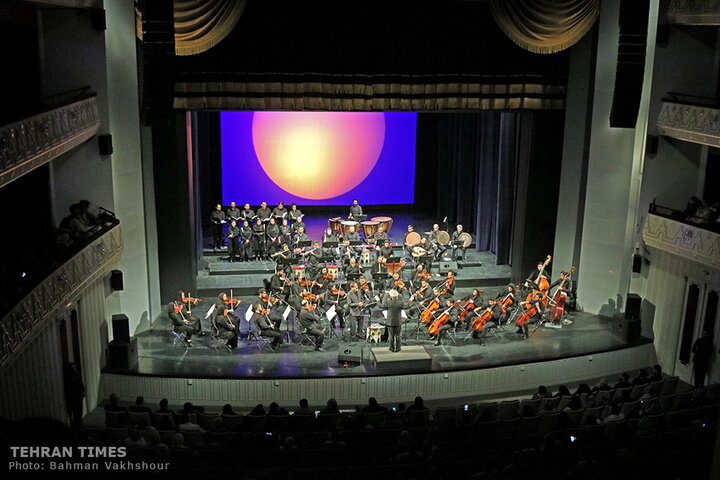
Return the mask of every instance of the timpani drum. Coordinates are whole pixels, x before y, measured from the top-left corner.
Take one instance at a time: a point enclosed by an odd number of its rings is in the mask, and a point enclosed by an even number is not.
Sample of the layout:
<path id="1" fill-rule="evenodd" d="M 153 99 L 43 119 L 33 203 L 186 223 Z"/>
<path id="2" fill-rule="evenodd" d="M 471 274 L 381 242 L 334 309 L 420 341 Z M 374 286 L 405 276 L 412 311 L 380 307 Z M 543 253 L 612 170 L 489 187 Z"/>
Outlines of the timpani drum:
<path id="1" fill-rule="evenodd" d="M 333 280 L 337 280 L 339 275 L 339 269 L 338 265 L 327 265 L 328 273 L 330 275 L 331 275 Z"/>
<path id="2" fill-rule="evenodd" d="M 361 224 L 363 231 L 364 235 L 366 238 L 373 235 L 377 233 L 379 228 L 380 222 L 376 221 L 362 221 Z"/>
<path id="3" fill-rule="evenodd" d="M 449 244 L 450 240 L 450 234 L 446 231 L 438 231 L 437 236 L 437 243 L 441 245 L 446 246 Z"/>
<path id="4" fill-rule="evenodd" d="M 421 237 L 419 233 L 415 232 L 411 232 L 409 233 L 408 233 L 405 239 L 405 245 L 410 246 L 414 246 L 420 244 L 421 240 Z"/>
<path id="5" fill-rule="evenodd" d="M 389 235 L 391 227 L 392 227 L 393 223 L 393 219 L 390 217 L 382 216 L 378 216 L 380 217 L 374 217 L 369 220 L 374 221 L 380 222 L 378 223 L 383 226 L 385 233 Z"/>
<path id="6" fill-rule="evenodd" d="M 360 258 L 360 263 L 364 265 L 367 265 L 371 263 L 370 256 L 370 250 L 368 249 L 364 249 L 361 251 Z"/>
<path id="7" fill-rule="evenodd" d="M 468 248 L 472 242 L 472 238 L 470 234 L 465 232 L 462 232 L 458 237 L 458 241 L 460 241 L 464 243 L 462 244 L 463 248 Z"/>
<path id="8" fill-rule="evenodd" d="M 340 224 L 340 228 L 342 232 L 343 236 L 344 236 L 349 232 L 351 227 L 354 227 L 354 231 L 358 232 L 357 231 L 359 226 L 359 222 L 353 221 L 341 221 Z"/>
<path id="9" fill-rule="evenodd" d="M 331 230 L 333 234 L 336 234 L 340 232 L 340 227 L 341 217 L 333 217 L 335 218 L 328 219 L 328 226 Z"/>
<path id="10" fill-rule="evenodd" d="M 294 278 L 297 282 L 297 280 L 305 279 L 305 266 L 303 265 L 295 265 L 297 266 L 293 266 L 293 274 Z"/>

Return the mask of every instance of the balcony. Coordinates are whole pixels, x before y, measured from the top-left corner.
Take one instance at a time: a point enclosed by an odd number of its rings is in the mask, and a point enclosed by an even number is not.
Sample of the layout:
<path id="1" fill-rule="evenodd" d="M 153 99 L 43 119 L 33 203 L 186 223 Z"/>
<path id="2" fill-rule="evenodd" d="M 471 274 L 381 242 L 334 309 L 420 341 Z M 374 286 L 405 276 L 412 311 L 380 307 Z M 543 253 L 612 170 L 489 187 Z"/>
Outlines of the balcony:
<path id="1" fill-rule="evenodd" d="M 43 328 L 44 324 L 51 319 L 66 306 L 68 302 L 77 298 L 85 288 L 104 275 L 119 261 L 123 250 L 121 231 L 119 222 L 115 221 L 89 239 L 84 247 L 57 268 L 0 319 L 0 373 L 10 365 L 15 357 L 24 349 Z"/>
<path id="2" fill-rule="evenodd" d="M 690 220 L 684 219 L 681 213 L 670 209 L 652 205 L 643 228 L 643 239 L 646 245 L 671 253 L 716 269 L 720 269 L 720 233 L 716 227 L 717 223 L 712 226 L 695 224 Z"/>
<path id="3" fill-rule="evenodd" d="M 716 25 L 720 25 L 720 2 L 713 0 L 671 0 L 668 10 L 667 15 L 671 23 L 687 25 L 705 25 L 709 26 Z"/>
<path id="4" fill-rule="evenodd" d="M 710 105 L 691 103 L 685 100 L 673 98 L 663 100 L 659 116 L 656 124 L 660 134 L 685 141 L 717 147 L 720 147 L 720 108 Z"/>
<path id="5" fill-rule="evenodd" d="M 7 125 L 0 127 L 0 188 L 6 184 L 81 144 L 96 134 L 100 125 L 97 102 L 95 96 L 78 100 Z"/>

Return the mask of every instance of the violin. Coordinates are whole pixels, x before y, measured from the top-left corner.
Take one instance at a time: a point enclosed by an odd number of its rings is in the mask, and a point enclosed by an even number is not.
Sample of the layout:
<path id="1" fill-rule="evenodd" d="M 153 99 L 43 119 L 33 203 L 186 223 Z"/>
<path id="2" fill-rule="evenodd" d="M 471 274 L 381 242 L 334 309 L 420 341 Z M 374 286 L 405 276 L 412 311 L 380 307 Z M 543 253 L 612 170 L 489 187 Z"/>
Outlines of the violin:
<path id="1" fill-rule="evenodd" d="M 422 271 L 417 273 L 417 276 L 421 278 L 424 278 L 429 280 L 431 278 L 431 274 L 430 273 L 425 271 Z"/>
<path id="2" fill-rule="evenodd" d="M 266 309 L 260 308 L 258 313 L 261 315 L 266 315 L 270 313 L 270 309 Z"/>
<path id="3" fill-rule="evenodd" d="M 399 279 L 394 282 L 394 284 L 395 286 L 401 289 L 404 289 L 405 287 L 405 283 L 400 279 Z"/>
<path id="4" fill-rule="evenodd" d="M 243 300 L 235 298 L 228 298 L 224 300 L 224 303 L 227 305 L 234 305 L 245 302 L 245 300 Z"/>
<path id="5" fill-rule="evenodd" d="M 183 304 L 179 304 L 176 302 L 174 302 L 174 313 L 181 313 L 183 308 Z"/>
<path id="6" fill-rule="evenodd" d="M 189 296 L 187 297 L 183 295 L 182 300 L 183 303 L 187 303 L 191 302 L 194 304 L 198 302 L 202 301 L 202 299 Z"/>
<path id="7" fill-rule="evenodd" d="M 342 296 L 346 295 L 346 292 L 341 289 L 340 289 L 335 286 L 333 286 L 332 289 L 332 293 L 333 295 Z"/>
<path id="8" fill-rule="evenodd" d="M 365 291 L 365 292 L 369 292 L 370 288 L 369 284 L 365 283 L 366 284 L 359 284 L 359 288 Z"/>

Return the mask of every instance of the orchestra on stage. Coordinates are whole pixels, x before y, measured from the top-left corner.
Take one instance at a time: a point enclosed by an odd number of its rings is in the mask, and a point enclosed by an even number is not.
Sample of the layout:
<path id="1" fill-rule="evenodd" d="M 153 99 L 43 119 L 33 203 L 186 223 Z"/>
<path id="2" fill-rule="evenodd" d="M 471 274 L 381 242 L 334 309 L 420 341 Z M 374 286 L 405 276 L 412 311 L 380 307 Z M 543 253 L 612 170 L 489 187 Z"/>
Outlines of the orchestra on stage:
<path id="1" fill-rule="evenodd" d="M 455 260 L 460 267 L 473 238 L 459 224 L 451 234 L 435 225 L 423 236 L 409 224 L 401 245 L 392 244 L 388 235 L 393 225 L 391 217 L 374 217 L 369 220 L 355 199 L 346 220 L 331 218 L 321 240 L 310 240 L 305 232 L 302 213 L 294 202 L 288 210 L 282 203 L 272 210 L 264 203 L 254 212 L 247 203 L 241 211 L 233 201 L 225 212 L 219 203 L 211 215 L 215 249 L 221 249 L 224 237 L 228 239 L 229 262 L 269 259 L 275 262 L 274 274 L 258 286 L 258 297 L 242 314 L 250 326 L 244 336 L 273 351 L 289 342 L 306 344 L 320 351 L 327 336 L 345 340 L 360 339 L 369 343 L 387 340 L 390 352 L 400 352 L 403 340 L 433 341 L 435 346 L 452 345 L 461 341 L 485 341 L 488 335 L 512 329 L 527 339 L 541 326 L 559 328 L 571 322 L 564 313 L 572 295 L 571 280 L 575 267 L 563 272 L 553 281 L 547 276 L 550 255 L 518 285 L 510 284 L 493 299 L 484 298 L 484 290 L 477 288 L 463 298 L 455 295 L 458 272 L 451 269 L 443 276 L 432 271 L 433 262 L 442 258 Z M 209 338 L 231 350 L 237 348 L 241 321 L 235 312 L 242 300 L 233 298 L 231 290 L 229 298 L 224 292 L 205 314 Z M 188 346 L 192 346 L 192 336 L 205 333 L 199 318 L 192 315 L 192 308 L 199 300 L 181 291 L 167 306 L 173 333 Z"/>

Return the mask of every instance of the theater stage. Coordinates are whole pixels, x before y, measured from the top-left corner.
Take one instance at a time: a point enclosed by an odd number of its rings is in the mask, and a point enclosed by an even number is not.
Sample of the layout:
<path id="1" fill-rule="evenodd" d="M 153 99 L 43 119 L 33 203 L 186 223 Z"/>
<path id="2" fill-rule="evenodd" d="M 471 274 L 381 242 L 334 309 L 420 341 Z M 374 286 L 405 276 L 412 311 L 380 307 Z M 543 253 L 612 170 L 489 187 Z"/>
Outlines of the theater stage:
<path id="1" fill-rule="evenodd" d="M 223 378 L 227 379 L 361 377 L 418 373 L 418 367 L 401 361 L 395 366 L 377 365 L 371 347 L 387 349 L 387 344 L 377 345 L 360 341 L 355 342 L 354 350 L 362 350 L 362 363 L 338 361 L 338 353 L 347 349 L 347 343 L 338 337 L 342 334 L 339 328 L 325 340 L 321 353 L 308 346 L 290 342 L 271 352 L 266 349 L 258 350 L 255 340 L 240 339 L 238 349 L 232 352 L 223 347 L 216 349 L 208 348 L 209 337 L 196 337 L 193 341 L 194 347 L 187 350 L 179 343 L 174 346 L 168 320 L 160 318 L 155 322 L 154 329 L 137 335 L 139 360 L 137 370 L 132 372 L 118 372 L 152 376 L 194 378 Z M 458 330 L 454 340 L 444 337 L 442 346 L 434 346 L 425 333 L 413 334 L 418 322 L 412 321 L 405 324 L 403 330 L 403 352 L 382 356 L 387 359 L 396 356 L 402 358 L 410 345 L 427 353 L 428 360 L 420 370 L 426 373 L 491 368 L 572 358 L 630 348 L 652 342 L 643 338 L 633 342 L 627 342 L 614 333 L 614 321 L 576 311 L 571 317 L 574 322 L 559 329 L 540 327 L 527 339 L 516 333 L 515 327 L 509 325 L 488 336 L 484 343 L 467 337 L 467 332 Z"/>

